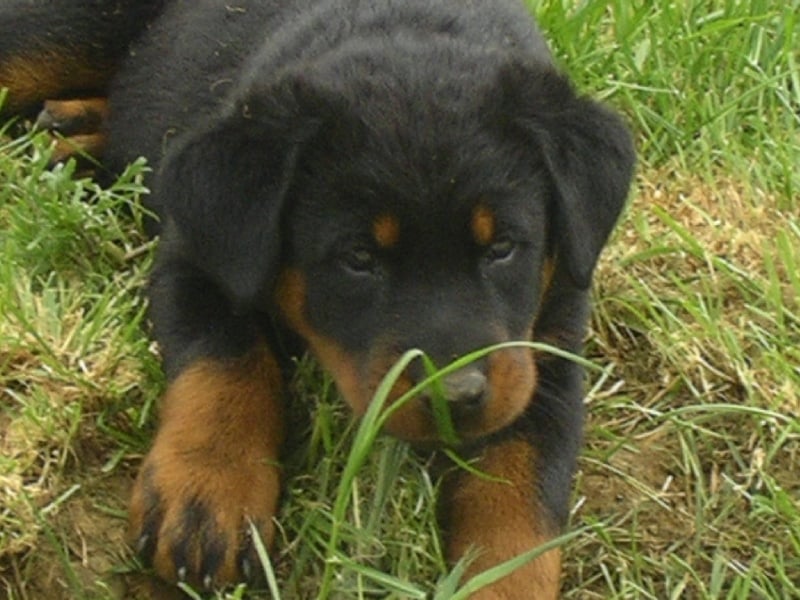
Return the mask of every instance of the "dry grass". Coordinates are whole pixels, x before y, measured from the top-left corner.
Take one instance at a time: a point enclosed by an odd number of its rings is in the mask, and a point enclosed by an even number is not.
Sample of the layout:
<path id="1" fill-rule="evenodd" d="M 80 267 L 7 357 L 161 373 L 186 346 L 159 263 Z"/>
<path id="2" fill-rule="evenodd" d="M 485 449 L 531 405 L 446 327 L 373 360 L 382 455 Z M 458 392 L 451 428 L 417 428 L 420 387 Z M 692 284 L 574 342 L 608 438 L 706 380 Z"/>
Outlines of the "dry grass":
<path id="1" fill-rule="evenodd" d="M 800 524 L 797 500 L 800 496 L 799 370 L 798 286 L 784 269 L 800 256 L 800 231 L 777 208 L 777 199 L 724 176 L 710 184 L 676 170 L 643 172 L 628 218 L 598 273 L 598 303 L 592 339 L 597 358 L 612 369 L 590 395 L 591 415 L 587 448 L 579 477 L 576 523 L 597 523 L 595 535 L 581 539 L 569 553 L 577 598 L 688 597 L 784 598 L 798 593 Z"/>

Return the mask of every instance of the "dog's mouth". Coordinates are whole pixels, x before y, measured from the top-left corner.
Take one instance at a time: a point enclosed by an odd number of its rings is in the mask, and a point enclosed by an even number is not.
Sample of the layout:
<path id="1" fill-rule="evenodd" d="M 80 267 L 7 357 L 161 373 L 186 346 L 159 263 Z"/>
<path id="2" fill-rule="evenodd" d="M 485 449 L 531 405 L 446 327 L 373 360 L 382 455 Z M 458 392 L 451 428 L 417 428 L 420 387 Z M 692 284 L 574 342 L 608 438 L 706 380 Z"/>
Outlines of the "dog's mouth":
<path id="1" fill-rule="evenodd" d="M 492 352 L 483 359 L 460 367 L 420 377 L 413 368 L 406 368 L 387 386 L 384 377 L 389 370 L 386 365 L 396 364 L 392 357 L 364 362 L 350 369 L 341 369 L 342 363 L 330 369 L 345 399 L 359 417 L 363 415 L 374 402 L 381 403 L 385 416 L 383 429 L 390 434 L 416 445 L 437 445 L 456 446 L 474 441 L 506 427 L 520 416 L 532 399 L 536 384 L 536 368 L 530 351 L 523 347 L 511 347 Z M 337 374 L 345 374 L 341 382 Z M 353 378 L 354 372 L 358 372 L 361 376 Z"/>

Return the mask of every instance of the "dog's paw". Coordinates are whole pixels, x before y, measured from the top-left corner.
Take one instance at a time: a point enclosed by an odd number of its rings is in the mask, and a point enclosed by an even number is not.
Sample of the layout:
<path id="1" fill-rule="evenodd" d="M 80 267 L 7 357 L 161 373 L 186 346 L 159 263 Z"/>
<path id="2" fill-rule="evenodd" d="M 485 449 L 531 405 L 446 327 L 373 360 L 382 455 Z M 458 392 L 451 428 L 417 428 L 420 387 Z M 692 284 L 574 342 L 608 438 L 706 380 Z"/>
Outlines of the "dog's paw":
<path id="1" fill-rule="evenodd" d="M 147 565 L 152 566 L 158 576 L 168 581 L 185 582 L 196 588 L 211 589 L 239 581 L 259 579 L 259 564 L 251 533 L 253 523 L 266 547 L 270 545 L 274 532 L 273 517 L 277 506 L 279 490 L 278 468 L 267 457 L 248 452 L 249 456 L 211 455 L 203 450 L 180 447 L 179 440 L 166 440 L 161 438 L 146 459 L 135 485 L 130 508 L 130 532 L 132 544 Z"/>
<path id="2" fill-rule="evenodd" d="M 53 151 L 50 161 L 53 165 L 64 162 L 70 158 L 75 158 L 82 167 L 88 168 L 102 158 L 106 145 L 105 125 L 108 114 L 106 98 L 87 98 L 71 100 L 47 100 L 36 121 L 37 128 L 48 132 L 53 141 Z"/>
<path id="3" fill-rule="evenodd" d="M 253 524 L 266 548 L 271 544 L 280 488 L 279 449 L 283 438 L 282 404 L 279 400 L 280 373 L 273 359 L 264 352 L 234 360 L 222 361 L 205 360 L 185 369 L 170 385 L 163 399 L 159 430 L 134 487 L 129 514 L 131 543 L 148 566 L 152 566 L 158 576 L 169 582 L 183 581 L 196 588 L 210 589 L 241 581 L 262 579 L 251 533 Z"/>

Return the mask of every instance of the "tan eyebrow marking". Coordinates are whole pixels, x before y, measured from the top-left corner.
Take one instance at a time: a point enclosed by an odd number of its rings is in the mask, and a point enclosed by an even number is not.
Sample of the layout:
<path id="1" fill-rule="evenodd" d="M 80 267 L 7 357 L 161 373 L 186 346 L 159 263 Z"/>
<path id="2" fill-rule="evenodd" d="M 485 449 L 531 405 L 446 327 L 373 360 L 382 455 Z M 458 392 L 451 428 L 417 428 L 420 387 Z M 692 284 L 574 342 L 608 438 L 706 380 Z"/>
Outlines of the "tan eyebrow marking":
<path id="1" fill-rule="evenodd" d="M 554 256 L 548 256 L 543 259 L 540 272 L 541 282 L 540 301 L 546 297 L 551 287 L 555 275 L 556 263 Z"/>
<path id="2" fill-rule="evenodd" d="M 377 245 L 381 248 L 388 249 L 394 247 L 398 243 L 400 232 L 400 225 L 398 219 L 394 216 L 390 214 L 383 214 L 374 219 L 372 226 L 372 233 Z"/>
<path id="3" fill-rule="evenodd" d="M 486 246 L 492 242 L 495 232 L 495 216 L 492 210 L 484 204 L 479 204 L 473 209 L 471 224 L 472 235 L 476 243 L 482 246 Z"/>

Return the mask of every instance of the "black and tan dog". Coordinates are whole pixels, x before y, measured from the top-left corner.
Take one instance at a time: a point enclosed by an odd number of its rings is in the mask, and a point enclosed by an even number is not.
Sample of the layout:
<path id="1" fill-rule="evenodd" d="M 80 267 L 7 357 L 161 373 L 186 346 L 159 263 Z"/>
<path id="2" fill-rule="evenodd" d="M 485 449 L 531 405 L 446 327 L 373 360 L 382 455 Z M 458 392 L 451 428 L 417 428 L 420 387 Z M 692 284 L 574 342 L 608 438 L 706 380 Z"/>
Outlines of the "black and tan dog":
<path id="1" fill-rule="evenodd" d="M 8 88 L 6 112 L 28 111 L 46 100 L 107 96 L 108 115 L 84 132 L 70 125 L 92 123 L 93 104 L 51 103 L 43 121 L 102 151 L 104 164 L 112 173 L 142 154 L 153 164 L 151 204 L 160 217 L 161 244 L 150 291 L 151 317 L 169 378 L 158 432 L 135 486 L 130 512 L 133 543 L 161 577 L 211 587 L 246 578 L 256 561 L 245 531 L 255 521 L 266 541 L 272 540 L 281 480 L 280 449 L 285 438 L 284 387 L 286 356 L 307 346 L 331 374 L 356 415 L 365 412 L 378 382 L 406 349 L 420 348 L 440 366 L 469 351 L 506 341 L 537 339 L 579 353 L 588 310 L 587 292 L 596 260 L 622 208 L 630 183 L 634 151 L 621 119 L 592 101 L 578 97 L 555 65 L 520 0 L 101 0 L 54 3 L 43 0 L 8 0 L 0 6 L 0 86 Z M 478 572 L 557 536 L 567 516 L 570 481 L 582 435 L 582 371 L 567 360 L 511 346 L 446 376 L 443 387 L 463 456 L 474 458 L 490 479 L 454 469 L 443 484 L 441 523 L 449 559 L 456 560 L 472 547 L 480 551 L 469 572 Z M 552 598 L 558 595 L 560 556 L 554 549 L 475 596 L 482 598 Z M 397 411 L 387 425 L 388 432 L 426 449 L 441 443 L 429 398 L 423 394 Z M 425 376 L 423 365 L 413 363 L 393 388 L 394 400 Z"/>

